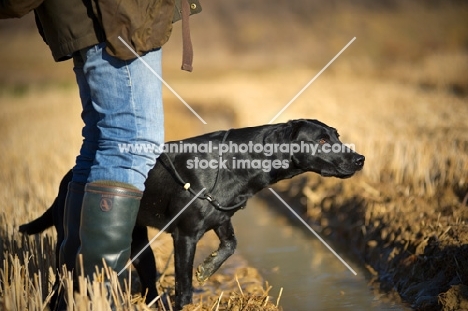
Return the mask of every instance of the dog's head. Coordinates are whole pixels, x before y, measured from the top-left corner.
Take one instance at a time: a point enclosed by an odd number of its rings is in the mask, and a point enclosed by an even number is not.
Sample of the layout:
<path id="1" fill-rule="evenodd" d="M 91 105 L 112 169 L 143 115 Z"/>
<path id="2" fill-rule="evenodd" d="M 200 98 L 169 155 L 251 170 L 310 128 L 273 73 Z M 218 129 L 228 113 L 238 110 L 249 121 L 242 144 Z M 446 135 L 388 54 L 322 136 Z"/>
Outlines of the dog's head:
<path id="1" fill-rule="evenodd" d="M 361 170 L 364 165 L 365 157 L 357 153 L 348 145 L 343 144 L 339 139 L 338 133 L 336 129 L 328 126 L 320 121 L 302 119 L 300 120 L 294 120 L 287 123 L 291 128 L 290 136 L 291 142 L 291 161 L 296 167 L 305 171 L 312 171 L 324 176 L 332 176 L 340 178 L 346 178 L 350 177 L 357 171 Z"/>

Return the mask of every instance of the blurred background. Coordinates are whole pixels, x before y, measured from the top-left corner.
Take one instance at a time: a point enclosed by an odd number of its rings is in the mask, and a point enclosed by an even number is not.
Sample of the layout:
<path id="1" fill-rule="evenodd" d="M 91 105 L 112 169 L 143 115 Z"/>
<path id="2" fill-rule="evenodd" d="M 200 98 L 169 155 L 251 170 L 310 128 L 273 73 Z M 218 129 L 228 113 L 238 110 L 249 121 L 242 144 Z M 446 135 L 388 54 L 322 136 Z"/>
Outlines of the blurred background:
<path id="1" fill-rule="evenodd" d="M 468 39 L 467 3 L 461 0 L 416 0 L 412 1 L 394 0 L 373 1 L 369 0 L 343 1 L 296 0 L 282 1 L 207 1 L 202 1 L 203 13 L 191 19 L 192 36 L 195 50 L 194 73 L 188 76 L 196 81 L 198 75 L 223 74 L 232 70 L 251 72 L 278 69 L 288 70 L 293 68 L 310 69 L 322 68 L 353 36 L 357 39 L 342 58 L 329 69 L 335 72 L 352 74 L 356 77 L 364 75 L 380 78 L 390 78 L 409 83 L 416 83 L 423 87 L 432 88 L 442 86 L 446 87 L 458 95 L 466 95 L 468 85 L 466 80 Z M 1 90 L 10 88 L 18 92 L 38 85 L 55 84 L 73 84 L 74 80 L 70 62 L 54 64 L 48 50 L 36 32 L 33 16 L 29 15 L 21 20 L 0 20 L 0 35 L 4 44 L 0 47 L 1 65 Z M 180 23 L 176 23 L 169 43 L 165 48 L 165 72 L 168 76 L 179 68 L 181 34 Z"/>

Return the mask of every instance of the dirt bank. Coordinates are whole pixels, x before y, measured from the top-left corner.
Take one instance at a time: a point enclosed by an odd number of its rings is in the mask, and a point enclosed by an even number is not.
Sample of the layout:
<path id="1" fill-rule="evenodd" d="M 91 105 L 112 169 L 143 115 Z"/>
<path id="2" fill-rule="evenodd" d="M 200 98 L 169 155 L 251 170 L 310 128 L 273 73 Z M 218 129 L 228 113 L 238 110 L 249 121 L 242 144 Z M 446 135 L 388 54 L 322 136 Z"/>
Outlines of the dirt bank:
<path id="1" fill-rule="evenodd" d="M 310 176 L 291 185 L 279 187 L 295 202 L 293 205 L 314 224 L 318 224 L 322 235 L 352 250 L 365 264 L 374 276 L 373 283 L 384 291 L 396 291 L 404 302 L 408 302 L 415 310 L 468 310 L 468 228 L 466 224 L 468 217 L 468 209 L 466 205 L 467 189 L 444 189 L 429 197 L 413 196 L 407 187 L 367 183 L 359 176 L 352 180 L 341 181 Z"/>

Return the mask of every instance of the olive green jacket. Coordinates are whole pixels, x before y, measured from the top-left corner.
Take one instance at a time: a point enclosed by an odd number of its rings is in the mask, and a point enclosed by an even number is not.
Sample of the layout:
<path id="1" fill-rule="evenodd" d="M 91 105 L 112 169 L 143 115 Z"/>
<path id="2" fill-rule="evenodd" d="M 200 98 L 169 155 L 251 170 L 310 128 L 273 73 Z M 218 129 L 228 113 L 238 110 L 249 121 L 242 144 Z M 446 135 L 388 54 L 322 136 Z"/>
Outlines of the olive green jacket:
<path id="1" fill-rule="evenodd" d="M 162 46 L 169 38 L 172 28 L 172 22 L 178 20 L 181 14 L 181 0 L 58 0 L 0 0 L 0 18 L 22 17 L 34 9 L 39 30 L 45 41 L 49 46 L 56 61 L 68 60 L 75 51 L 106 41 L 106 49 L 109 54 L 124 60 L 135 59 L 135 55 L 122 41 L 126 42 L 132 49 L 140 55 Z M 190 4 L 190 14 L 201 12 L 201 7 L 197 0 L 188 0 Z"/>

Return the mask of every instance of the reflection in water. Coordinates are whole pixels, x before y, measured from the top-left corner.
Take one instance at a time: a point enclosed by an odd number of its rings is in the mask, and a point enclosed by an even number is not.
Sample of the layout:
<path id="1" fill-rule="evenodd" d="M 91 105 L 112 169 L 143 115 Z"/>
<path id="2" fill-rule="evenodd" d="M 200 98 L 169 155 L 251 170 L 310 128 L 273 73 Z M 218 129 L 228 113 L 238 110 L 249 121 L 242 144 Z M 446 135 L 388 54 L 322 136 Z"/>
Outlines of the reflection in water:
<path id="1" fill-rule="evenodd" d="M 249 264 L 259 269 L 269 283 L 273 288 L 271 294 L 277 297 L 280 287 L 284 288 L 280 303 L 285 311 L 334 310 L 410 310 L 401 305 L 379 301 L 367 285 L 364 269 L 346 257 L 342 251 L 337 250 L 338 254 L 357 272 L 357 277 L 353 274 L 311 233 L 298 227 L 303 224 L 293 225 L 282 216 L 269 209 L 263 201 L 254 198 L 250 200 L 247 208 L 236 213 L 233 220 L 238 243 L 237 252 L 248 260 Z"/>

